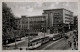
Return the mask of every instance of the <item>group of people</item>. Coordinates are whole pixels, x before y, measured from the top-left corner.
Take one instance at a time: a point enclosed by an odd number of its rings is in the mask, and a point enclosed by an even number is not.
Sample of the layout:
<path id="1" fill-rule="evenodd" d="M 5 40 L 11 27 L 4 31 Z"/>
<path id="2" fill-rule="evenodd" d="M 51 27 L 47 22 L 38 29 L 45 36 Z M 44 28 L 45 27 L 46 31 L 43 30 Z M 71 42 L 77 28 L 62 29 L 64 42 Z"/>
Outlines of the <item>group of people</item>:
<path id="1" fill-rule="evenodd" d="M 74 32 L 70 34 L 72 35 L 68 37 L 69 36 L 65 36 L 65 40 L 67 41 L 69 45 L 72 50 L 78 50 L 78 32 L 76 31 L 72 31 Z"/>

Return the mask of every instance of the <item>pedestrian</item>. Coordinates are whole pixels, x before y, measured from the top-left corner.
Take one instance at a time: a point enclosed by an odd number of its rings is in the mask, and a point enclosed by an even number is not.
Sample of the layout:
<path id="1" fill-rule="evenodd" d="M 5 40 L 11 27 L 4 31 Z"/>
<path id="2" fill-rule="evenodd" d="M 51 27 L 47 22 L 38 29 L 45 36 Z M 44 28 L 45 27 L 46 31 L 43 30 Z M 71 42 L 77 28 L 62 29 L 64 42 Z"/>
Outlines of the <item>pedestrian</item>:
<path id="1" fill-rule="evenodd" d="M 64 36 L 64 37 L 65 40 L 66 42 L 69 37 L 68 36 Z"/>
<path id="2" fill-rule="evenodd" d="M 74 50 L 74 36 L 72 36 L 72 50 Z"/>
<path id="3" fill-rule="evenodd" d="M 74 49 L 76 49 L 76 42 L 74 37 Z"/>
<path id="4" fill-rule="evenodd" d="M 72 44 L 70 41 L 70 49 Z"/>
<path id="5" fill-rule="evenodd" d="M 76 50 L 78 50 L 78 42 L 78 40 L 76 44 L 77 44 L 76 46 Z"/>
<path id="6" fill-rule="evenodd" d="M 71 41 L 68 41 L 68 43 L 71 49 L 72 44 Z"/>

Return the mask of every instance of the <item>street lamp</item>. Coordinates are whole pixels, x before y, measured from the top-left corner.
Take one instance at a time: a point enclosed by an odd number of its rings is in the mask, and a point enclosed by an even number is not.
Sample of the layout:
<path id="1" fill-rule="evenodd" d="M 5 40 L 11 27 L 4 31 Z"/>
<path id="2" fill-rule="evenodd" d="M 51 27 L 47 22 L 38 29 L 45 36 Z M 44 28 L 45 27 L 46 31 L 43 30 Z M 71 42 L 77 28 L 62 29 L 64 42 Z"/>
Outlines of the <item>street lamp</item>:
<path id="1" fill-rule="evenodd" d="M 44 34 L 44 38 L 45 36 L 45 28 L 46 27 L 42 26 L 42 31 Z"/>
<path id="2" fill-rule="evenodd" d="M 28 33 L 27 42 L 28 40 L 27 45 L 27 51 L 29 47 L 29 38 L 30 34 L 29 30 L 31 29 L 28 29 Z"/>
<path id="3" fill-rule="evenodd" d="M 16 34 L 17 30 L 14 30 L 14 34 L 15 42 L 15 48 L 13 49 L 17 49 L 16 40 L 16 36 L 17 32 Z"/>
<path id="4" fill-rule="evenodd" d="M 71 22 L 69 24 L 69 29 L 70 31 L 70 26 Z"/>
<path id="5" fill-rule="evenodd" d="M 63 32 L 62 37 L 64 37 L 64 23 L 62 23 L 62 34 Z"/>
<path id="6" fill-rule="evenodd" d="M 43 28 L 44 32 L 44 38 L 45 36 L 45 27 Z"/>

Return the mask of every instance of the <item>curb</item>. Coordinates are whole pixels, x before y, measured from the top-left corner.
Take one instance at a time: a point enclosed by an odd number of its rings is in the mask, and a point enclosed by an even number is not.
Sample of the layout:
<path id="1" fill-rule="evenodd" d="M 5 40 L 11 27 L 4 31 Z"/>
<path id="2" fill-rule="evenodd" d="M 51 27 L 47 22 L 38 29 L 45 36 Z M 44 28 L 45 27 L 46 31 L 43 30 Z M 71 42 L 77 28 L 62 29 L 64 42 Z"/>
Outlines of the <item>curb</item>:
<path id="1" fill-rule="evenodd" d="M 15 41 L 14 43 L 6 44 L 8 45 L 2 45 L 5 46 L 14 46 L 15 45 Z M 25 41 L 26 40 L 24 40 L 16 42 L 16 45 Z"/>

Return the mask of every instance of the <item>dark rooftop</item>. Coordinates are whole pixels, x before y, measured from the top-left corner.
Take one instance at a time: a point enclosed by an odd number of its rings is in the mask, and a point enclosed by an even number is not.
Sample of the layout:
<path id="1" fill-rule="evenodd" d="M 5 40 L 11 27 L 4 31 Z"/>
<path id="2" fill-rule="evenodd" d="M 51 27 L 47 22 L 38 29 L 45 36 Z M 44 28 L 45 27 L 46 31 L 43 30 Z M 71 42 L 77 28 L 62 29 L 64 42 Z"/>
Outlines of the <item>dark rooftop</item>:
<path id="1" fill-rule="evenodd" d="M 54 9 L 47 9 L 42 11 L 46 11 L 57 10 L 65 10 L 71 12 L 71 11 L 63 8 L 58 8 Z M 72 12 L 72 13 L 73 13 L 74 12 Z"/>
<path id="2" fill-rule="evenodd" d="M 43 17 L 43 15 L 38 15 L 40 16 L 21 16 L 23 17 L 27 17 L 25 18 L 32 17 L 30 18 L 35 17 Z"/>

